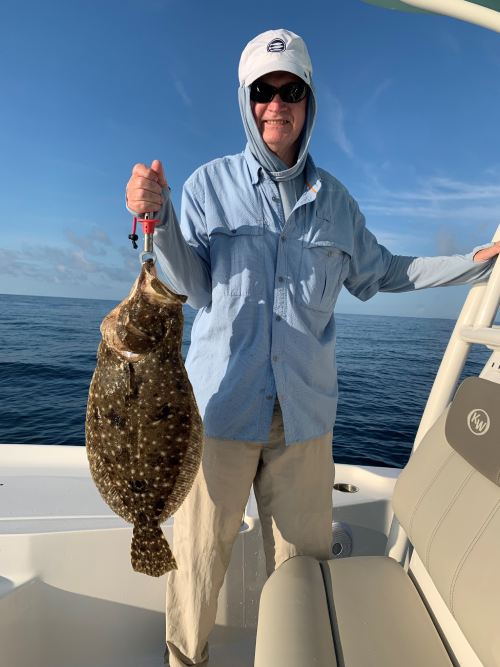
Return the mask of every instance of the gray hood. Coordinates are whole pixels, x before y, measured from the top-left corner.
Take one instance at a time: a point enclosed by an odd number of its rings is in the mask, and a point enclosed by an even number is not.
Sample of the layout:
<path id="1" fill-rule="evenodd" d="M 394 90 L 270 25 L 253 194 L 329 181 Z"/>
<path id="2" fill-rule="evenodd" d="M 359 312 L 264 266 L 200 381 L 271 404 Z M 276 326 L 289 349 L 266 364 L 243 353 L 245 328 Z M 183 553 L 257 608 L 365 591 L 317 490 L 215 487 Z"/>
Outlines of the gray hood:
<path id="1" fill-rule="evenodd" d="M 239 105 L 244 127 L 250 150 L 256 159 L 275 181 L 289 181 L 302 173 L 307 158 L 309 145 L 316 116 L 316 103 L 314 87 L 311 82 L 305 123 L 301 135 L 301 142 L 297 162 L 290 168 L 266 146 L 259 132 L 252 112 L 250 98 L 250 86 L 240 86 L 238 92 Z"/>

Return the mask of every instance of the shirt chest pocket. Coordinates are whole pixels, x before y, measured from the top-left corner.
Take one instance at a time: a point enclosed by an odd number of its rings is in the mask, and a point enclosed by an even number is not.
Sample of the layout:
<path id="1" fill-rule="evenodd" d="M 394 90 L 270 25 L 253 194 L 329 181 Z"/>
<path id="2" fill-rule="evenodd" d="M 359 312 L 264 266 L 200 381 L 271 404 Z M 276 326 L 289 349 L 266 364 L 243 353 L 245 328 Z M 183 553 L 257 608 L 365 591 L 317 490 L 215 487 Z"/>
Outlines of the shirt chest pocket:
<path id="1" fill-rule="evenodd" d="M 217 227 L 212 230 L 210 236 L 210 252 L 212 272 L 212 289 L 222 290 L 223 294 L 230 296 L 241 296 L 264 297 L 265 288 L 263 223 L 242 225 L 236 228 L 222 227 Z"/>
<path id="2" fill-rule="evenodd" d="M 336 246 L 335 242 L 331 240 L 321 240 L 309 241 L 303 240 L 298 285 L 298 295 L 303 305 L 309 308 L 323 312 L 333 312 L 336 300 L 349 271 L 349 255 Z"/>

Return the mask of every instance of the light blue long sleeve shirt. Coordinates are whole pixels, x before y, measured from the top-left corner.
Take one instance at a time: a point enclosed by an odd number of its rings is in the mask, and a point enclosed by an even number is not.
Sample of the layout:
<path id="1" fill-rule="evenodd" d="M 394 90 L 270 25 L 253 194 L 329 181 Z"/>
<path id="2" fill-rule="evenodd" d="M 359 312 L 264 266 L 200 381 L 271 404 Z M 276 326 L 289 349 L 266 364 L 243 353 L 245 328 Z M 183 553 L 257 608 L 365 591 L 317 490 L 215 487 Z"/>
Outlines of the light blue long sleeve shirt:
<path id="1" fill-rule="evenodd" d="M 491 262 L 473 263 L 473 255 L 423 258 L 392 255 L 366 227 L 363 215 L 345 187 L 325 170 L 317 169 L 309 156 L 305 169 L 305 190 L 286 221 L 277 186 L 246 148 L 244 153 L 215 160 L 199 168 L 184 185 L 179 225 L 169 198 L 160 212 L 162 224 L 156 228 L 154 239 L 160 265 L 174 291 L 187 295 L 189 305 L 198 310 L 192 329 L 186 366 L 208 437 L 267 442 L 274 404 L 277 396 L 283 415 L 286 444 L 321 436 L 333 428 L 337 403 L 334 306 L 342 285 L 363 301 L 380 291 L 395 292 L 471 282 L 484 278 L 491 269 Z"/>

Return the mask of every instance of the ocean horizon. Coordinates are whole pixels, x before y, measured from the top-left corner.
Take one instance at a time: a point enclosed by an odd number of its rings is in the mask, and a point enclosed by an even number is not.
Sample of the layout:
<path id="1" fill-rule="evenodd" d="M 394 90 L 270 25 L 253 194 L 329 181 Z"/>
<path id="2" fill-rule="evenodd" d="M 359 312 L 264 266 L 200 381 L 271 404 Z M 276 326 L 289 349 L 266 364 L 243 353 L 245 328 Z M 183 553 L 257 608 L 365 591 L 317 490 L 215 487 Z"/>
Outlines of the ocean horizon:
<path id="1" fill-rule="evenodd" d="M 336 314 L 339 402 L 333 440 L 333 454 L 336 462 L 402 467 L 409 457 L 417 428 L 438 367 L 455 323 L 453 319 L 346 313 Z M 85 412 L 89 385 L 95 365 L 97 348 L 100 338 L 99 326 L 103 318 L 120 300 L 8 294 L 0 294 L 1 319 L 0 326 L 0 444 L 36 444 L 84 446 Z M 490 354 L 485 348 L 473 347 L 462 376 L 478 375 Z M 196 310 L 184 306 L 185 322 L 182 348 L 184 358 L 189 347 L 191 327 Z"/>
<path id="2" fill-rule="evenodd" d="M 126 298 L 126 294 L 117 299 L 109 298 L 83 297 L 64 296 L 44 295 L 27 294 L 9 293 L 10 292 L 2 293 L 0 291 L 0 297 L 26 297 L 44 299 L 59 299 L 91 301 L 98 301 L 112 303 L 116 305 L 123 299 Z M 344 311 L 339 311 L 335 310 L 335 318 L 339 315 L 359 315 L 369 317 L 390 317 L 416 319 L 437 319 L 450 320 L 455 322 L 457 318 L 451 317 L 442 317 L 436 318 L 435 316 L 427 315 L 418 315 L 420 316 L 374 313 L 356 313 Z"/>

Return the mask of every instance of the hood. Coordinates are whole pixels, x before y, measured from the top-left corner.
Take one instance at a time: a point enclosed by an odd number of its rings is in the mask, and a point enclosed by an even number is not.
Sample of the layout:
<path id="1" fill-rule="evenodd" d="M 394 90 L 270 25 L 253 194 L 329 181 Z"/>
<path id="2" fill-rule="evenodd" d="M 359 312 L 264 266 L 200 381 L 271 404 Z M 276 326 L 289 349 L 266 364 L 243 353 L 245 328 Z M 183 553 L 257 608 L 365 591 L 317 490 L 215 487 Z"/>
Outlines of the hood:
<path id="1" fill-rule="evenodd" d="M 312 65 L 305 42 L 299 35 L 281 28 L 267 31 L 258 35 L 247 44 L 241 55 L 238 72 L 240 86 L 238 93 L 240 111 L 250 150 L 256 159 L 275 181 L 287 181 L 293 179 L 302 172 L 307 158 L 309 145 L 316 116 L 316 102 L 314 86 L 312 80 Z M 257 78 L 274 71 L 286 71 L 294 74 L 303 80 L 310 87 L 305 123 L 299 139 L 300 145 L 296 163 L 290 168 L 268 148 L 261 136 L 252 113 L 250 98 L 250 86 Z"/>
<path id="2" fill-rule="evenodd" d="M 240 86 L 238 93 L 239 105 L 243 123 L 250 150 L 256 159 L 275 181 L 284 181 L 292 179 L 302 172 L 308 155 L 308 151 L 316 116 L 316 102 L 314 88 L 310 84 L 306 116 L 303 129 L 299 138 L 300 146 L 296 163 L 292 167 L 288 167 L 280 158 L 269 149 L 263 140 L 258 129 L 252 112 L 250 98 L 250 86 Z"/>

